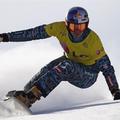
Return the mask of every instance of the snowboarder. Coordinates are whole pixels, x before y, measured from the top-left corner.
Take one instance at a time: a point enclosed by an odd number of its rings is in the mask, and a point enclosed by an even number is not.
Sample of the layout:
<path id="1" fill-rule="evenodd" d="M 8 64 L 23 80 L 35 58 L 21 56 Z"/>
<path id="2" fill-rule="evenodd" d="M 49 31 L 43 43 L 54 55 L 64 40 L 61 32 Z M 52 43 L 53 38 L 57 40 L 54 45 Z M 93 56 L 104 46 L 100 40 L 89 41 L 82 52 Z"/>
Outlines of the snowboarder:
<path id="1" fill-rule="evenodd" d="M 25 85 L 24 90 L 20 91 L 12 91 L 8 92 L 7 96 L 12 96 L 23 102 L 27 107 L 31 107 L 31 106 L 35 101 L 40 99 L 42 95 L 44 97 L 45 97 L 57 86 L 58 86 L 61 81 L 67 81 L 72 84 L 80 88 L 87 88 L 94 84 L 97 80 L 98 74 L 101 71 L 103 74 L 110 91 L 115 100 L 120 99 L 120 92 L 117 80 L 116 79 L 115 72 L 113 66 L 112 66 L 108 56 L 105 51 L 98 35 L 92 30 L 88 27 L 89 21 L 88 13 L 87 12 L 84 8 L 80 7 L 74 7 L 69 10 L 67 15 L 65 21 L 54 22 L 54 23 L 42 25 L 37 27 L 25 30 L 7 33 L 0 34 L 0 41 L 3 42 L 15 42 L 35 40 L 48 38 L 52 36 L 56 37 L 59 41 L 61 45 L 64 50 L 64 55 L 54 60 L 44 67 Z"/>

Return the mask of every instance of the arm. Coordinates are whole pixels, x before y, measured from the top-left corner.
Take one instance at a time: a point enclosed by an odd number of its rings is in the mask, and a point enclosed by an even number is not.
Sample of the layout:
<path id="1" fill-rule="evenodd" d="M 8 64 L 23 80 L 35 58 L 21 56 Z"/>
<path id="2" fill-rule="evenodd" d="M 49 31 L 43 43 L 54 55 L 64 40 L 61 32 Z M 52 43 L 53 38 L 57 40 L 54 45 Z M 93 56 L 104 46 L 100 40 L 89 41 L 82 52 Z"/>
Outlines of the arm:
<path id="1" fill-rule="evenodd" d="M 112 66 L 108 56 L 107 55 L 101 58 L 101 59 L 97 61 L 97 65 L 96 63 L 98 69 L 102 72 L 104 76 L 110 91 L 112 92 L 110 93 L 114 96 L 114 100 L 115 98 L 116 100 L 115 95 L 119 90 L 119 88 L 115 74 L 115 72 L 113 66 Z M 119 95 L 119 100 L 120 98 L 120 93 Z"/>
<path id="2" fill-rule="evenodd" d="M 45 29 L 45 26 L 47 25 L 44 25 L 40 26 L 33 28 L 25 30 L 12 32 L 10 33 L 6 33 L 0 34 L 0 37 L 3 39 L 0 41 L 7 42 L 9 41 L 16 42 L 28 41 L 33 40 L 42 39 L 50 37 L 47 33 Z"/>

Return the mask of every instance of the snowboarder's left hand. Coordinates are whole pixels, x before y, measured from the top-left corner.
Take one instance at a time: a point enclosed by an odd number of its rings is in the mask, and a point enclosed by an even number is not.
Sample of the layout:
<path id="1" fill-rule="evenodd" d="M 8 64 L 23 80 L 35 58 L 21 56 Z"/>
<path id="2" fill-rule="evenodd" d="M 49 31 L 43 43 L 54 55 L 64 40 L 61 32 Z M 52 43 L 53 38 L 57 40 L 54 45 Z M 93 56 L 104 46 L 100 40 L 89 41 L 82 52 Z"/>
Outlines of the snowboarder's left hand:
<path id="1" fill-rule="evenodd" d="M 8 42 L 9 41 L 8 36 L 6 33 L 2 33 L 4 34 L 0 34 L 0 42 Z"/>
<path id="2" fill-rule="evenodd" d="M 115 92 L 114 95 L 114 100 L 119 100 L 120 98 L 120 90 L 119 90 Z"/>

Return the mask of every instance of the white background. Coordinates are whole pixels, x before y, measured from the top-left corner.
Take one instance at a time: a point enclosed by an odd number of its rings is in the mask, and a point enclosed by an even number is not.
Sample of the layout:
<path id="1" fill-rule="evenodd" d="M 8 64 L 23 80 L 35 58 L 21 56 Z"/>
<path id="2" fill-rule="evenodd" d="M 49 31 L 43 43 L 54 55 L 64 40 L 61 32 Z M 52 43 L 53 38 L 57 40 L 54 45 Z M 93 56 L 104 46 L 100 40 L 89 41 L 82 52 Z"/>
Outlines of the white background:
<path id="1" fill-rule="evenodd" d="M 105 49 L 108 54 L 115 69 L 117 78 L 120 84 L 120 76 L 119 72 L 120 68 L 119 62 L 120 56 L 120 52 L 119 54 L 120 49 L 119 45 L 120 43 L 119 39 L 120 31 L 120 25 L 119 23 L 120 19 L 120 15 L 119 13 L 120 9 L 119 4 L 120 6 L 120 1 L 118 0 L 65 0 L 8 0 L 0 0 L 0 33 L 15 31 L 26 29 L 38 26 L 44 24 L 52 23 L 52 22 L 64 20 L 69 9 L 74 6 L 81 6 L 85 8 L 88 12 L 90 18 L 90 22 L 89 27 L 98 33 L 103 43 Z M 14 42 L 4 43 L 0 43 L 0 95 L 1 99 L 8 91 L 15 89 L 18 90 L 23 88 L 26 83 L 30 80 L 32 76 L 38 72 L 41 68 L 52 60 L 62 55 L 63 51 L 58 42 L 56 38 L 52 37 L 51 38 L 42 40 L 26 42 L 20 42 L 18 43 Z M 66 82 L 62 82 L 46 99 L 43 99 L 35 104 L 31 109 L 34 113 L 38 113 L 56 108 L 63 108 L 63 106 L 71 106 L 80 103 L 80 104 L 99 99 L 107 98 L 112 99 L 112 97 L 109 91 L 104 78 L 100 72 L 98 80 L 92 87 L 84 90 L 75 87 L 71 85 Z"/>

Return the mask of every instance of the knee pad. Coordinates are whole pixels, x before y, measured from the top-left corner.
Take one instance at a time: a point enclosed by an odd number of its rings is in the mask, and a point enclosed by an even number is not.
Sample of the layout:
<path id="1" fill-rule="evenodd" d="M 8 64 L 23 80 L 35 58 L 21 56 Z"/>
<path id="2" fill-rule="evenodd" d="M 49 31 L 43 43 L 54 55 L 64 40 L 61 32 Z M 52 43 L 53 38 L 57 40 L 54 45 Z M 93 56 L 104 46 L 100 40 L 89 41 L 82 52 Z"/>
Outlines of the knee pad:
<path id="1" fill-rule="evenodd" d="M 55 69 L 53 70 L 56 70 L 58 74 L 61 74 L 66 76 L 67 74 L 67 76 L 73 73 L 74 71 L 74 66 L 72 62 L 68 60 L 65 60 L 59 64 L 53 68 Z"/>

